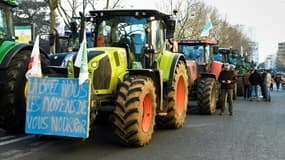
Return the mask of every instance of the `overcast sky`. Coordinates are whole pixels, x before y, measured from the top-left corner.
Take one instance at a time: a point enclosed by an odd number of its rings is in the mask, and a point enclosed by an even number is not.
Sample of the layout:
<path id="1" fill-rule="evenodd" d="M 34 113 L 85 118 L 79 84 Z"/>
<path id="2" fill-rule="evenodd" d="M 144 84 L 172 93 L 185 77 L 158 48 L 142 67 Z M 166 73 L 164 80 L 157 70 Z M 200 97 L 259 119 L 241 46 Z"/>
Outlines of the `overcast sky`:
<path id="1" fill-rule="evenodd" d="M 278 48 L 278 42 L 285 42 L 285 0 L 203 0 L 208 4 L 214 6 L 217 8 L 222 16 L 227 17 L 227 20 L 232 24 L 242 24 L 254 27 L 256 30 L 256 40 L 259 44 L 259 54 L 261 59 L 264 59 L 266 57 L 263 55 L 275 54 Z"/>
<path id="2" fill-rule="evenodd" d="M 275 54 L 277 50 L 277 46 L 278 42 L 285 42 L 285 0 L 203 0 L 208 5 L 216 7 L 222 17 L 226 17 L 230 24 L 242 24 L 250 26 L 256 28 L 256 40 L 259 44 L 259 52 L 261 60 L 265 58 L 265 55 L 271 54 Z M 156 8 L 158 3 L 162 1 L 159 0 L 124 0 L 124 2 L 127 2 L 132 5 L 136 8 Z M 175 0 L 171 1 L 175 4 Z"/>

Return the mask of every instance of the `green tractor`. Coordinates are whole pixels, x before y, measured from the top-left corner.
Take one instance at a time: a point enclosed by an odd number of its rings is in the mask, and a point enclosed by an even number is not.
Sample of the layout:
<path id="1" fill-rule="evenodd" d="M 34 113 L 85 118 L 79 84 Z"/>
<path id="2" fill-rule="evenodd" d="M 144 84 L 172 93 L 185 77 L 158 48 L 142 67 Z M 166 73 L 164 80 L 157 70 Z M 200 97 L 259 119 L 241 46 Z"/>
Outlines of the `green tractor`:
<path id="1" fill-rule="evenodd" d="M 12 9 L 17 6 L 16 0 L 2 0 L 0 3 L 0 87 L 1 91 L 0 96 L 0 127 L 8 131 L 15 132 L 22 131 L 24 130 L 25 116 L 26 105 L 25 101 L 26 101 L 24 92 L 25 88 L 26 81 L 25 74 L 27 70 L 30 56 L 33 46 L 29 44 L 19 43 L 15 42 L 13 35 Z M 41 54 L 42 59 L 45 59 L 45 62 L 48 62 L 48 56 L 43 51 Z"/>
<path id="2" fill-rule="evenodd" d="M 92 124 L 101 113 L 106 112 L 112 113 L 110 118 L 115 127 L 115 133 L 123 143 L 129 146 L 143 146 L 149 143 L 152 137 L 155 125 L 159 128 L 181 128 L 185 122 L 188 98 L 188 82 L 186 62 L 184 55 L 170 52 L 166 50 L 166 40 L 172 37 L 174 31 L 175 23 L 171 16 L 154 10 L 99 10 L 95 11 L 90 11 L 90 17 L 85 18 L 94 24 L 93 34 L 94 38 L 94 48 L 88 48 L 88 60 L 89 80 L 91 83 L 91 103 L 90 107 L 91 113 L 90 118 Z M 50 56 L 52 67 L 55 75 L 60 77 L 77 78 L 79 74 L 79 68 L 73 66 L 78 53 L 63 53 Z"/>
<path id="3" fill-rule="evenodd" d="M 188 69 L 189 67 L 188 73 L 190 84 L 190 99 L 196 99 L 199 107 L 199 112 L 202 114 L 214 114 L 219 103 L 219 90 L 220 86 L 218 80 L 219 75 L 222 69 L 222 63 L 218 61 L 214 61 L 214 56 L 217 52 L 218 46 L 218 41 L 214 40 L 182 40 L 178 42 L 178 51 L 184 54 L 186 58 Z"/>

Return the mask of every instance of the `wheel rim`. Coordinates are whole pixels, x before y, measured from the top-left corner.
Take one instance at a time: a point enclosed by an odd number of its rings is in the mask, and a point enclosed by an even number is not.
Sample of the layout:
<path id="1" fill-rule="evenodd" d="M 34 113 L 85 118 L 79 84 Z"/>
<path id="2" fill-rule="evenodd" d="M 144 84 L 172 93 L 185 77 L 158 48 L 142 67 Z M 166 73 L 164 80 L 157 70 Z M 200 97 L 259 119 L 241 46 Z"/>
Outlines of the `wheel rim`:
<path id="1" fill-rule="evenodd" d="M 215 110 L 216 98 L 216 94 L 215 96 L 216 91 L 214 87 L 213 86 L 211 93 L 211 100 L 210 109 L 212 114 Z"/>
<path id="2" fill-rule="evenodd" d="M 185 84 L 184 80 L 182 76 L 181 75 L 178 81 L 177 87 L 176 98 L 176 109 L 178 114 L 181 115 L 183 113 L 185 105 Z"/>
<path id="3" fill-rule="evenodd" d="M 144 97 L 143 104 L 143 112 L 142 121 L 141 125 L 142 123 L 142 128 L 144 132 L 147 132 L 148 131 L 150 127 L 152 122 L 151 123 L 152 119 L 152 100 L 150 95 L 148 94 Z"/>
<path id="4" fill-rule="evenodd" d="M 25 82 L 24 91 L 24 95 L 26 102 L 27 100 L 28 92 L 29 84 L 28 86 L 28 81 Z"/>

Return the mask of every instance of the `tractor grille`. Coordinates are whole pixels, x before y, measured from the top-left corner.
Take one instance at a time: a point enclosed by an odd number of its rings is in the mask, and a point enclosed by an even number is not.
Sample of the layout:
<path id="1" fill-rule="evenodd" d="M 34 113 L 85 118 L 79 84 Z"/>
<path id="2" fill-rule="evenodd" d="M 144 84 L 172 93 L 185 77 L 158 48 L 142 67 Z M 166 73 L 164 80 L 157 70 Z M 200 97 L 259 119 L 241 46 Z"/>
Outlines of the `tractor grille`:
<path id="1" fill-rule="evenodd" d="M 106 56 L 100 60 L 98 67 L 94 72 L 93 83 L 94 85 L 94 89 L 108 89 L 109 87 L 110 82 L 111 78 L 111 74 L 112 70 L 111 69 L 111 65 L 108 56 Z"/>
<path id="2" fill-rule="evenodd" d="M 104 51 L 88 51 L 87 57 L 88 61 L 88 63 L 91 59 L 104 53 Z M 74 74 L 77 79 L 79 76 L 80 69 L 79 68 L 74 66 Z M 75 63 L 75 60 L 78 54 L 76 54 L 78 53 L 74 54 L 73 59 L 73 63 Z"/>

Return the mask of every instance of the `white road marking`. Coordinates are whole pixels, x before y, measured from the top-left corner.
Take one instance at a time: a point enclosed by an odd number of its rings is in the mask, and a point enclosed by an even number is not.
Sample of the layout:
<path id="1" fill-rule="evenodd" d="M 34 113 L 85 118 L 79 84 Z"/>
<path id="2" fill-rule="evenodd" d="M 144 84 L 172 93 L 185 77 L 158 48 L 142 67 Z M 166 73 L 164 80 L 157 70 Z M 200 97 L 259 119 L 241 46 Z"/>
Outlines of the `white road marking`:
<path id="1" fill-rule="evenodd" d="M 22 137 L 9 140 L 1 142 L 0 141 L 0 146 L 2 146 L 10 144 L 17 142 L 22 141 L 29 139 L 31 139 L 35 137 L 34 135 L 30 135 Z"/>
<path id="2" fill-rule="evenodd" d="M 3 136 L 5 137 L 0 137 L 0 141 L 2 141 L 16 137 L 14 136 Z"/>

